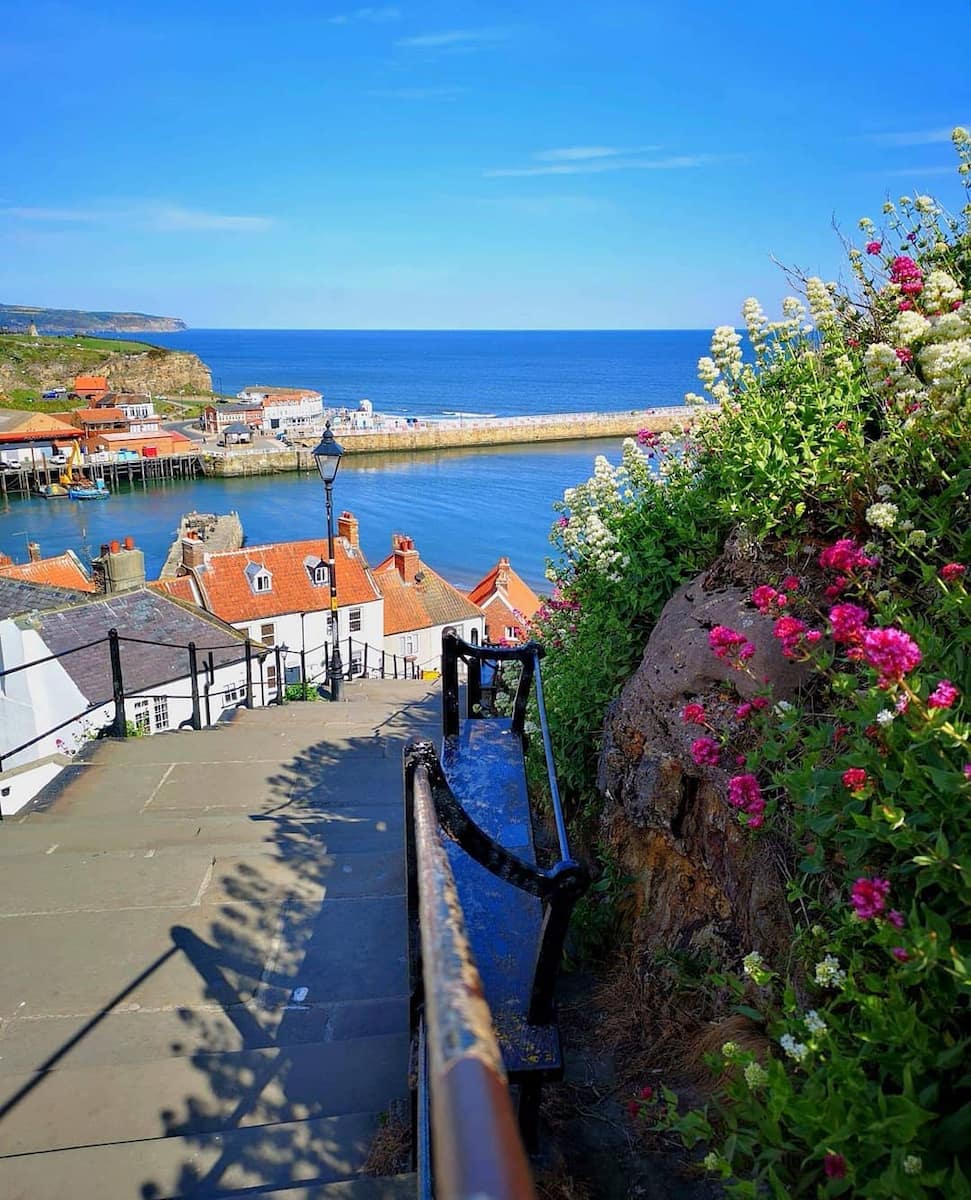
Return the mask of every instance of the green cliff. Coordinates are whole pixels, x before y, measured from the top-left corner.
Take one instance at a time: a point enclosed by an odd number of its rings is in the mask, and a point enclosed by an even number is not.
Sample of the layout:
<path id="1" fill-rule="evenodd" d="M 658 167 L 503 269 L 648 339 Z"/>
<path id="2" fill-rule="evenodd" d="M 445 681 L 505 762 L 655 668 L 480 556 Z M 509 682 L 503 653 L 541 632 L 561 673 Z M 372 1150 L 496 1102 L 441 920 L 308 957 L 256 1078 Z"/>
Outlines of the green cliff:
<path id="1" fill-rule="evenodd" d="M 126 332 L 130 333 L 182 331 L 187 327 L 181 319 L 130 312 L 89 311 L 0 304 L 0 332 L 26 332 L 32 323 L 39 333 L 61 334 Z"/>

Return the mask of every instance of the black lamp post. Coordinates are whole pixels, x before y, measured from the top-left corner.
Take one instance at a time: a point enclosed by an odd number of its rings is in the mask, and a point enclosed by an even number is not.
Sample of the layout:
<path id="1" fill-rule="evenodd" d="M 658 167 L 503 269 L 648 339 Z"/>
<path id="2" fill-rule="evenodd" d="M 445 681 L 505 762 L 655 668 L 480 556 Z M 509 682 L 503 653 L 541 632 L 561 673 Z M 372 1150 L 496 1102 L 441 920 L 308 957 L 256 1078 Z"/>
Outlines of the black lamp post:
<path id="1" fill-rule="evenodd" d="M 332 486 L 338 471 L 343 449 L 335 440 L 328 420 L 320 442 L 313 451 L 319 474 L 324 484 L 326 505 L 328 533 L 328 548 L 330 563 L 329 577 L 330 587 L 330 625 L 332 641 L 331 673 L 331 701 L 338 701 L 341 697 L 342 666 L 340 656 L 338 630 L 338 612 L 333 524 Z"/>

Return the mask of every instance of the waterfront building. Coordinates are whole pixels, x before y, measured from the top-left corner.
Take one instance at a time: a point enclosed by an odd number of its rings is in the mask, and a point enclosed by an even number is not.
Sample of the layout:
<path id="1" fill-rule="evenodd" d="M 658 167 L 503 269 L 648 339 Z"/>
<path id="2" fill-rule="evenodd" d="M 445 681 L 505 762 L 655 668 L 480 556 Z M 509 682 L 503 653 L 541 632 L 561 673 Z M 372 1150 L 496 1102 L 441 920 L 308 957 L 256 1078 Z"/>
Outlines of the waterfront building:
<path id="1" fill-rule="evenodd" d="M 237 395 L 238 399 L 249 404 L 259 404 L 261 412 L 261 431 L 271 436 L 282 433 L 294 437 L 320 436 L 324 423 L 323 399 L 321 393 L 311 389 L 252 386 L 243 389 Z"/>
<path id="2" fill-rule="evenodd" d="M 441 669 L 441 645 L 443 632 L 452 631 L 469 642 L 480 642 L 484 635 L 484 615 L 475 604 L 422 561 L 412 538 L 395 533 L 392 538 L 392 553 L 375 568 L 373 574 L 384 600 L 384 646 L 386 653 L 405 657 L 423 671 L 436 671 Z"/>
<path id="3" fill-rule="evenodd" d="M 188 601 L 214 614 L 261 645 L 286 647 L 281 654 L 285 683 L 300 682 L 303 667 L 309 682 L 323 683 L 333 654 L 330 621 L 330 568 L 327 538 L 252 546 L 236 551 L 209 553 L 203 540 L 190 529 L 182 541 L 182 560 L 179 577 L 162 579 L 154 586 L 183 601 Z M 338 614 L 337 628 L 343 665 L 353 676 L 363 672 L 366 646 L 369 668 L 379 662 L 384 639 L 382 597 L 359 545 L 358 521 L 347 511 L 340 515 L 334 544 Z M 274 692 L 277 685 L 275 662 L 267 661 L 267 689 Z"/>
<path id="4" fill-rule="evenodd" d="M 44 464 L 44 460 L 54 453 L 58 443 L 77 436 L 77 429 L 68 422 L 50 414 L 7 410 L 0 410 L 0 462 L 13 467 L 29 467 Z"/>
<path id="5" fill-rule="evenodd" d="M 109 392 L 104 398 L 92 407 L 115 407 L 123 413 L 127 421 L 128 431 L 134 433 L 155 432 L 160 429 L 160 419 L 156 413 L 150 396 L 141 394 Z"/>
<path id="6" fill-rule="evenodd" d="M 240 421 L 255 432 L 261 431 L 263 424 L 263 410 L 261 404 L 243 403 L 219 403 L 206 406 L 203 415 L 203 429 L 208 433 L 214 434 L 218 437 L 224 436 L 227 426 Z"/>
<path id="7" fill-rule="evenodd" d="M 152 458 L 186 454 L 197 452 L 198 446 L 193 440 L 176 430 L 160 430 L 154 433 L 138 433 L 125 430 L 100 433 L 90 439 L 88 443 L 89 453 L 117 452 L 123 450 L 132 451 L 140 457 Z"/>
<path id="8" fill-rule="evenodd" d="M 125 720 L 131 734 L 148 734 L 191 727 L 193 719 L 193 681 L 187 647 L 193 641 L 199 648 L 197 686 L 200 724 L 209 725 L 246 700 L 245 638 L 235 630 L 210 614 L 196 611 L 144 586 L 119 594 L 92 597 L 63 587 L 51 587 L 0 576 L 0 671 L 36 663 L 0 679 L 0 801 L 4 815 L 18 810 L 65 767 L 76 752 L 113 722 L 115 685 L 108 642 L 109 629 L 118 631 Z M 265 674 L 266 654 L 254 658 L 252 704 L 261 705 L 271 698 Z"/>
<path id="9" fill-rule="evenodd" d="M 541 605 L 540 599 L 511 567 L 509 558 L 503 555 L 492 570 L 469 591 L 469 600 L 483 610 L 485 616 L 486 638 L 492 644 L 520 644 L 528 640 L 530 620 Z"/>

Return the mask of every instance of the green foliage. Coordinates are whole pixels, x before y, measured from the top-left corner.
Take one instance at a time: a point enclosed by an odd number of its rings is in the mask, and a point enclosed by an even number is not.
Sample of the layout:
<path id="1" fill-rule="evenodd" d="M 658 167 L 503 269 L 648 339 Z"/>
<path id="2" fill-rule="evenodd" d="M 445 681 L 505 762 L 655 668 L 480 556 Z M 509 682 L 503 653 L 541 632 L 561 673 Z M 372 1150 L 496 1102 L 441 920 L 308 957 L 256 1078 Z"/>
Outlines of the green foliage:
<path id="1" fill-rule="evenodd" d="M 598 714 L 585 691 L 592 676 L 599 702 L 616 692 L 676 580 L 708 563 L 726 530 L 763 570 L 764 597 L 752 604 L 797 632 L 786 643 L 779 624 L 780 653 L 803 662 L 809 679 L 801 706 L 740 707 L 733 718 L 698 717 L 731 781 L 728 795 L 754 838 L 764 820 L 789 871 L 788 899 L 795 933 L 784 961 L 765 963 L 755 947 L 741 960 L 715 964 L 705 994 L 723 996 L 724 1011 L 748 1018 L 767 1042 L 759 1053 L 727 1043 L 712 1064 L 719 1082 L 708 1108 L 683 1111 L 671 1091 L 635 1102 L 637 1116 L 710 1148 L 704 1164 L 732 1196 L 971 1197 L 971 1022 L 971 827 L 971 736 L 963 710 L 971 685 L 971 510 L 971 204 L 957 220 L 922 195 L 886 206 L 887 229 L 862 221 L 867 252 L 849 251 L 858 291 L 849 297 L 815 279 L 805 281 L 812 326 L 800 301 L 787 299 L 782 320 L 769 323 L 754 300 L 743 310 L 755 362 L 746 364 L 735 329 L 719 328 L 698 373 L 719 409 L 704 413 L 680 459 L 662 437 L 645 431 L 640 440 L 660 461 L 666 487 L 648 487 L 631 445 L 620 473 L 604 465 L 589 483 L 568 494 L 554 536 L 560 550 L 554 595 L 538 625 L 548 649 L 548 698 L 570 796 L 587 802 L 591 821 Z M 955 133 L 963 178 L 971 184 L 971 136 Z M 856 606 L 858 628 L 845 626 L 846 605 Z"/>
<path id="2" fill-rule="evenodd" d="M 284 697 L 286 701 L 303 701 L 312 702 L 319 699 L 316 686 L 298 682 L 285 685 L 284 690 Z"/>

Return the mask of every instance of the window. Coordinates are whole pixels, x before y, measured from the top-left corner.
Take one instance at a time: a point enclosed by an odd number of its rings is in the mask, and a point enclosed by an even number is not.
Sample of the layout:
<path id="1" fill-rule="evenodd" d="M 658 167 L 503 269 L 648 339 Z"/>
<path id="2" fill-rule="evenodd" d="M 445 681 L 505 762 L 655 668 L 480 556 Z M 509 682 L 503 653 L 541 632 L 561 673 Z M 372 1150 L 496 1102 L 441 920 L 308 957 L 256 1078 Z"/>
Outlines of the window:
<path id="1" fill-rule="evenodd" d="M 243 699 L 245 695 L 245 684 L 241 682 L 227 688 L 223 695 L 222 702 L 222 707 L 225 708 L 231 707 Z"/>
<path id="2" fill-rule="evenodd" d="M 150 714 L 150 703 L 148 699 L 135 700 L 133 707 L 135 729 L 142 733 L 147 733 L 151 732 Z"/>
<path id="3" fill-rule="evenodd" d="M 363 655 L 361 651 L 354 651 L 351 658 L 350 671 L 352 677 L 357 676 L 363 673 Z"/>
<path id="4" fill-rule="evenodd" d="M 268 691 L 274 692 L 277 688 L 277 674 L 275 664 L 267 664 L 265 674 L 266 683 Z"/>
<path id="5" fill-rule="evenodd" d="M 350 632 L 360 632 L 362 623 L 361 609 L 351 609 L 349 613 L 349 626 Z"/>
<path id="6" fill-rule="evenodd" d="M 405 656 L 413 656 L 417 654 L 417 636 L 414 634 L 406 634 L 399 638 L 400 653 Z"/>
<path id="7" fill-rule="evenodd" d="M 314 568 L 313 575 L 313 583 L 318 586 L 328 584 L 328 578 L 327 567 L 323 564 L 319 564 Z"/>
<path id="8" fill-rule="evenodd" d="M 167 729 L 169 725 L 168 700 L 166 696 L 158 696 L 154 698 L 154 726 L 156 731 Z"/>
<path id="9" fill-rule="evenodd" d="M 253 584 L 255 592 L 266 592 L 271 590 L 271 576 L 266 572 L 261 572 L 255 575 Z"/>
<path id="10" fill-rule="evenodd" d="M 507 626 L 504 631 L 504 635 L 507 640 L 513 640 L 518 637 L 519 631 L 516 627 L 511 626 Z"/>
<path id="11" fill-rule="evenodd" d="M 266 645 L 273 646 L 275 641 L 275 625 L 272 623 L 266 623 L 261 625 L 260 630 L 260 640 Z"/>

